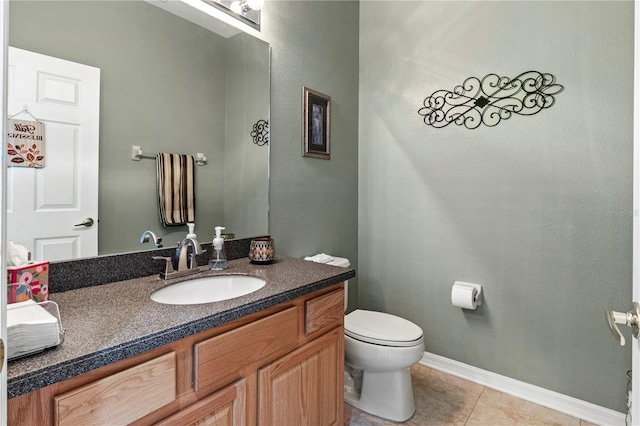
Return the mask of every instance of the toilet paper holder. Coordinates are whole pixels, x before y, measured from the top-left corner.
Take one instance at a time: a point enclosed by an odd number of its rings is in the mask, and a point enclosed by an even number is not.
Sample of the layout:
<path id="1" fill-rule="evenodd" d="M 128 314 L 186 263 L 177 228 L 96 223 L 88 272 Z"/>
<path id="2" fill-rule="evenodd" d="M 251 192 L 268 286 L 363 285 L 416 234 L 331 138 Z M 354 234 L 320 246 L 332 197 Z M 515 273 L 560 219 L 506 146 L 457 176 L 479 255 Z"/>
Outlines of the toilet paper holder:
<path id="1" fill-rule="evenodd" d="M 468 309 L 476 309 L 477 307 L 482 305 L 482 286 L 479 284 L 460 281 L 455 281 L 452 287 L 452 303 L 454 302 L 453 297 L 453 292 L 456 287 L 465 287 L 475 289 L 473 293 L 473 299 L 471 302 L 471 306 L 459 306 Z"/>

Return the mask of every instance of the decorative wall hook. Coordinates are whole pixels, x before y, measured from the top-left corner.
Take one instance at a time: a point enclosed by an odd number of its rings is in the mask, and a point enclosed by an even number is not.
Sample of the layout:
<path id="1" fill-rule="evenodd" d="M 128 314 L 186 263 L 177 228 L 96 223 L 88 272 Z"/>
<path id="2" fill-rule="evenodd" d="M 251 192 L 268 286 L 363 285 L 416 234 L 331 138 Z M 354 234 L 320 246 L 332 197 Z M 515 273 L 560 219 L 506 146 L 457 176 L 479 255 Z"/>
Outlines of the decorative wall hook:
<path id="1" fill-rule="evenodd" d="M 481 79 L 474 77 L 469 77 L 460 85 L 455 87 L 453 91 L 443 90 L 438 90 L 424 100 L 424 106 L 418 110 L 426 125 L 441 128 L 453 123 L 463 125 L 469 129 L 474 129 L 483 124 L 489 127 L 495 126 L 502 120 L 509 119 L 514 113 L 520 115 L 533 115 L 556 104 L 554 96 L 563 91 L 564 87 L 555 83 L 555 78 L 552 74 L 535 71 L 527 71 L 511 79 L 507 77 L 501 77 L 496 74 L 490 74 Z"/>
<path id="2" fill-rule="evenodd" d="M 253 143 L 259 146 L 262 146 L 269 143 L 269 125 L 268 121 L 260 119 L 253 125 L 253 129 L 250 134 L 253 139 Z"/>

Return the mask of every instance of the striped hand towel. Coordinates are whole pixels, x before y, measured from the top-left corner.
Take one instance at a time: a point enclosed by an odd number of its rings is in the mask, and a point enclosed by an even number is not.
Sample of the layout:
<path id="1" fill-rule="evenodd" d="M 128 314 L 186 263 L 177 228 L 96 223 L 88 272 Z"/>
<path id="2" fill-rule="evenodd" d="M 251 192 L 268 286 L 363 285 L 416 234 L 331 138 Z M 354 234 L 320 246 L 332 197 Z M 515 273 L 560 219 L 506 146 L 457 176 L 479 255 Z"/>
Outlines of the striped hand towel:
<path id="1" fill-rule="evenodd" d="M 156 157 L 157 167 L 158 201 L 161 221 L 164 226 L 179 225 L 195 221 L 194 161 L 193 156 L 188 155 L 165 153 L 158 153 Z"/>

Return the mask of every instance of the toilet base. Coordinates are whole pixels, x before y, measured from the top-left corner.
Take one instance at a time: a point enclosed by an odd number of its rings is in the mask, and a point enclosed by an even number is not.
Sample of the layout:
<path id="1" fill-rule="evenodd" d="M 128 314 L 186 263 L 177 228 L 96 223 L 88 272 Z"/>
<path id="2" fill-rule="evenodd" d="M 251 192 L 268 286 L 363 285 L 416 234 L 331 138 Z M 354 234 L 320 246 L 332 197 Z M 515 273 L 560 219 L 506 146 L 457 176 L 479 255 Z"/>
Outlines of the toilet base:
<path id="1" fill-rule="evenodd" d="M 345 388 L 344 401 L 348 404 L 369 414 L 396 422 L 403 422 L 411 418 L 415 412 L 415 404 L 410 371 L 409 367 L 398 371 L 371 372 L 367 371 L 363 372 L 362 385 L 358 396 L 357 390 Z"/>

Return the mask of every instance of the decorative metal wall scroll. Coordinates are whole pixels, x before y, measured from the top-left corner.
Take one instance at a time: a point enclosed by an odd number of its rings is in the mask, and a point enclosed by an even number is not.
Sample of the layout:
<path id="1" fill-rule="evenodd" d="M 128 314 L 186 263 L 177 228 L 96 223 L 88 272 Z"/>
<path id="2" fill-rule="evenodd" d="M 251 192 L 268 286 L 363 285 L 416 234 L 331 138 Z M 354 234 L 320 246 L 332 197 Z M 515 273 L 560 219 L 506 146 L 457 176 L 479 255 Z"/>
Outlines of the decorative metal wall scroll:
<path id="1" fill-rule="evenodd" d="M 253 130 L 250 134 L 253 139 L 253 143 L 259 146 L 262 146 L 269 143 L 269 122 L 261 119 L 256 122 L 253 126 Z"/>
<path id="2" fill-rule="evenodd" d="M 474 129 L 483 124 L 490 127 L 496 126 L 501 120 L 509 119 L 514 113 L 520 115 L 533 115 L 556 104 L 554 96 L 563 91 L 564 87 L 555 83 L 555 78 L 552 74 L 535 71 L 527 71 L 511 79 L 507 77 L 501 77 L 495 74 L 490 74 L 481 79 L 474 77 L 469 77 L 460 85 L 455 87 L 453 91 L 443 90 L 438 90 L 424 100 L 424 106 L 417 111 L 423 118 L 425 124 L 437 128 L 442 128 L 452 123 L 463 125 L 469 129 Z"/>

